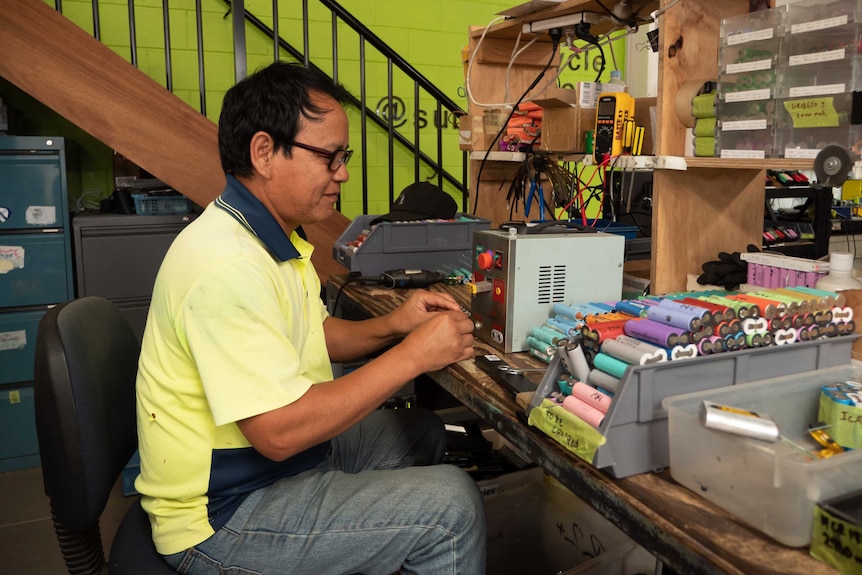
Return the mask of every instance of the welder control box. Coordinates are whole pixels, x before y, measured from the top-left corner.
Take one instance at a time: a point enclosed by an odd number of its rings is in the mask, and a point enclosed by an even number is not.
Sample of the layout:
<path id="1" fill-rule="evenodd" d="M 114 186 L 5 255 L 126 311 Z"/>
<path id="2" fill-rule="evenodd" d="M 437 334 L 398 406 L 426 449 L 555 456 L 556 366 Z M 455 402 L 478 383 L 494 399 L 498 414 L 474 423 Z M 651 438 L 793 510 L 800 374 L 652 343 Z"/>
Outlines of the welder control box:
<path id="1" fill-rule="evenodd" d="M 478 230 L 473 233 L 473 273 L 471 311 L 478 338 L 506 354 L 529 349 L 526 339 L 532 327 L 543 325 L 552 314 L 555 303 L 572 304 L 621 300 L 625 238 L 620 235 L 554 226 L 532 232 L 533 228 L 493 230 Z"/>

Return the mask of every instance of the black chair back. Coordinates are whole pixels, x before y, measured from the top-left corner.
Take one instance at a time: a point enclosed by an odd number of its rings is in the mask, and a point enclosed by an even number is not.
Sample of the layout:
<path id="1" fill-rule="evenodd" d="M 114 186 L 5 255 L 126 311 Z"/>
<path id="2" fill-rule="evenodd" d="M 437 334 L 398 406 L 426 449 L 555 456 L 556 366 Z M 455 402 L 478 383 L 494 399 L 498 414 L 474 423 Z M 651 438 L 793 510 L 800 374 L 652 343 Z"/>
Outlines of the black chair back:
<path id="1" fill-rule="evenodd" d="M 76 574 L 98 573 L 106 565 L 98 522 L 114 486 L 124 467 L 137 448 L 135 383 L 140 345 L 127 320 L 113 303 L 99 297 L 84 297 L 55 306 L 44 315 L 39 326 L 36 345 L 34 393 L 37 431 L 45 490 L 49 498 L 56 533 L 69 573 Z M 155 559 L 161 570 L 171 571 L 154 550 L 146 517 L 135 502 L 139 541 L 122 547 Z M 132 561 L 131 572 L 145 567 Z"/>

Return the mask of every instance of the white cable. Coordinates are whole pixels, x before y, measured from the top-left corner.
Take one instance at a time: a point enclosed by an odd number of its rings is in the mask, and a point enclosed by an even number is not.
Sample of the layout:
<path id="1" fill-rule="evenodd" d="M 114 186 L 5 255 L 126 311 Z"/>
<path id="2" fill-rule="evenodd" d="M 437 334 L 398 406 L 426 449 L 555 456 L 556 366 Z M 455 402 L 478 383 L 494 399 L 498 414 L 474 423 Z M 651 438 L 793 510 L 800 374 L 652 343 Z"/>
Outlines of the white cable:
<path id="1" fill-rule="evenodd" d="M 652 19 L 657 22 L 658 18 L 662 15 L 668 10 L 673 7 L 681 1 L 679 0 L 675 0 L 663 8 L 652 12 L 651 15 Z"/>

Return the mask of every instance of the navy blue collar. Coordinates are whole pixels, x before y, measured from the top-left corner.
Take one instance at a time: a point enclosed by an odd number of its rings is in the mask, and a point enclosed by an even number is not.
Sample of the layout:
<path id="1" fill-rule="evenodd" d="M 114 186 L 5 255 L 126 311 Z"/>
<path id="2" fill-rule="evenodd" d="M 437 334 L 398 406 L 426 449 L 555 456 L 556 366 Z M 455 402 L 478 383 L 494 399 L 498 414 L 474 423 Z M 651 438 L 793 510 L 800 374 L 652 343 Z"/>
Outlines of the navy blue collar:
<path id="1" fill-rule="evenodd" d="M 233 175 L 226 175 L 227 184 L 224 191 L 215 201 L 215 205 L 229 214 L 263 242 L 273 256 L 282 262 L 295 258 L 301 257 L 299 252 L 272 215 L 258 199 L 242 184 Z M 301 227 L 296 230 L 299 236 L 305 239 L 305 235 Z"/>

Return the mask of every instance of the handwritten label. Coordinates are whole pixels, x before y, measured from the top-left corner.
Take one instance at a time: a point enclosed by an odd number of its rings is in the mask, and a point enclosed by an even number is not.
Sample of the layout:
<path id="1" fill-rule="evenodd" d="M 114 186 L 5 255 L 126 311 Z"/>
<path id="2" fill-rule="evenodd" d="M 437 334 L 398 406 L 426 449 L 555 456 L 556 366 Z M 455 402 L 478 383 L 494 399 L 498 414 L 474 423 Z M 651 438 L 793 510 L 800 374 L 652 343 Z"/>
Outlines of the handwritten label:
<path id="1" fill-rule="evenodd" d="M 784 101 L 784 108 L 790 116 L 794 128 L 831 127 L 835 127 L 839 126 L 839 122 L 838 115 L 835 109 L 832 97 L 824 97 L 822 98 L 815 98 Z"/>
<path id="2" fill-rule="evenodd" d="M 825 394 L 821 394 L 818 412 L 818 419 L 830 425 L 829 434 L 842 447 L 854 449 L 862 449 L 862 406 L 838 402 L 833 400 Z"/>
<path id="3" fill-rule="evenodd" d="M 545 399 L 542 404 L 532 409 L 529 414 L 528 423 L 541 430 L 569 451 L 580 457 L 591 464 L 598 448 L 606 442 L 606 438 L 593 427 L 559 405 L 549 400 Z"/>
<path id="4" fill-rule="evenodd" d="M 821 561 L 835 568 L 842 573 L 849 575 L 857 575 L 862 574 L 862 526 L 836 516 L 820 506 L 815 505 L 814 521 L 810 554 Z"/>
<path id="5" fill-rule="evenodd" d="M 790 159 L 815 159 L 817 156 L 820 150 L 816 148 L 795 148 L 785 148 L 784 157 Z"/>
<path id="6" fill-rule="evenodd" d="M 789 89 L 788 96 L 796 98 L 800 97 L 823 96 L 833 94 L 841 94 L 847 92 L 847 87 L 845 83 L 838 83 L 838 84 L 803 86 L 794 87 Z"/>
<path id="7" fill-rule="evenodd" d="M 766 29 L 749 32 L 743 32 L 727 35 L 727 46 L 737 45 L 753 41 L 766 40 L 772 39 L 774 36 L 774 28 L 766 28 Z"/>
<path id="8" fill-rule="evenodd" d="M 768 124 L 766 119 L 756 119 L 754 120 L 738 120 L 722 122 L 720 126 L 721 131 L 742 131 L 765 130 Z"/>
<path id="9" fill-rule="evenodd" d="M 725 101 L 729 103 L 734 102 L 768 100 L 772 97 L 772 92 L 771 88 L 761 88 L 763 89 L 749 90 L 745 90 L 737 92 L 730 92 L 724 95 Z"/>
<path id="10" fill-rule="evenodd" d="M 19 269 L 24 267 L 25 255 L 25 249 L 21 246 L 4 246 L 0 245 L 0 274 L 4 274 L 14 269 Z"/>
<path id="11" fill-rule="evenodd" d="M 723 149 L 722 149 L 720 153 L 720 158 L 749 159 L 765 159 L 765 150 Z"/>
<path id="12" fill-rule="evenodd" d="M 825 19 L 797 24 L 791 25 L 791 34 L 797 34 L 817 30 L 821 30 L 844 25 L 848 23 L 848 16 L 846 15 Z"/>
<path id="13" fill-rule="evenodd" d="M 770 70 L 773 65 L 772 59 L 760 60 L 747 62 L 728 64 L 725 68 L 725 72 L 728 74 L 738 74 L 748 72 L 766 70 Z"/>
<path id="14" fill-rule="evenodd" d="M 23 329 L 14 331 L 0 332 L 0 351 L 4 351 L 24 349 L 27 343 L 26 333 Z"/>
<path id="15" fill-rule="evenodd" d="M 831 61 L 842 60 L 845 58 L 845 48 L 840 48 L 838 49 L 797 55 L 788 57 L 788 64 L 790 67 Z"/>
<path id="16" fill-rule="evenodd" d="M 25 213 L 25 219 L 27 224 L 32 225 L 52 225 L 57 222 L 56 211 L 56 207 L 52 206 L 29 206 Z"/>

